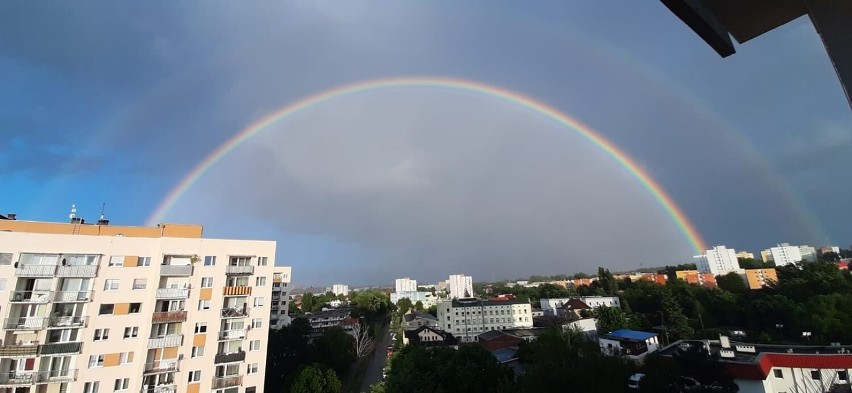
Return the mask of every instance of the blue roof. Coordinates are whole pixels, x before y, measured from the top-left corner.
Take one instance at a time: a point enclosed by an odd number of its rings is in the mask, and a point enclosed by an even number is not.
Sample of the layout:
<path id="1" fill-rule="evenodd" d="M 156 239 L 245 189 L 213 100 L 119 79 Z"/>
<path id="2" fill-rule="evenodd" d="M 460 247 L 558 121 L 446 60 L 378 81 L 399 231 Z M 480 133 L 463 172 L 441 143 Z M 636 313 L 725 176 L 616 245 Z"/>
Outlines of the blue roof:
<path id="1" fill-rule="evenodd" d="M 620 329 L 622 330 L 613 331 L 606 336 L 612 336 L 612 337 L 628 339 L 637 340 L 645 340 L 654 337 L 658 335 L 654 333 L 624 329 Z"/>
<path id="2" fill-rule="evenodd" d="M 510 348 L 502 348 L 492 351 L 491 351 L 493 356 L 500 362 L 503 363 L 517 358 L 517 354 L 518 350 Z"/>

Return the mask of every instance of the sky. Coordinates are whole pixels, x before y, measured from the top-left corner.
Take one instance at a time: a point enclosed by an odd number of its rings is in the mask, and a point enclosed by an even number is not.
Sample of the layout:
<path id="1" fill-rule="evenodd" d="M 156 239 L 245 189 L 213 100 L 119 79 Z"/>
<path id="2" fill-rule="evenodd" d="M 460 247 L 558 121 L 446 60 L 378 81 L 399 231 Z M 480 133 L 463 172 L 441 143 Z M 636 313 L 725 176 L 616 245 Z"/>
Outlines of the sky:
<path id="1" fill-rule="evenodd" d="M 366 80 L 413 76 L 452 78 L 487 84 L 534 98 L 591 127 L 632 159 L 657 182 L 686 215 L 706 243 L 756 252 L 778 243 L 849 246 L 852 242 L 851 216 L 852 114 L 824 48 L 808 19 L 803 17 L 740 46 L 736 54 L 723 60 L 660 3 L 623 0 L 604 2 L 540 1 L 532 5 L 512 1 L 416 2 L 325 1 L 261 2 L 79 2 L 50 4 L 11 2 L 0 5 L 0 154 L 0 210 L 27 220 L 65 221 L 73 203 L 82 217 L 94 222 L 102 208 L 114 225 L 143 225 L 175 186 L 201 161 L 242 129 L 285 106 L 322 91 Z M 598 265 L 617 270 L 691 262 L 694 251 L 670 215 L 646 188 L 612 157 L 573 130 L 543 115 L 496 96 L 437 86 L 399 86 L 326 99 L 265 128 L 214 163 L 159 221 L 204 224 L 206 237 L 277 240 L 276 264 L 292 266 L 294 285 L 391 284 L 394 278 L 409 276 L 427 283 L 465 272 L 478 281 L 595 271 Z"/>

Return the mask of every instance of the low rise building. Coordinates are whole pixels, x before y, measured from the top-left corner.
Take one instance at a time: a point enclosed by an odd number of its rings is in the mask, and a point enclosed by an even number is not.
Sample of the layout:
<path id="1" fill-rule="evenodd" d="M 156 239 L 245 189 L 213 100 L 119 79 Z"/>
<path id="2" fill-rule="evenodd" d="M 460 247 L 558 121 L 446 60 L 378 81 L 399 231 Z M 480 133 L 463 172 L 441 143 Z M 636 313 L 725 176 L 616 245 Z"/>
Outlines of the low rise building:
<path id="1" fill-rule="evenodd" d="M 765 268 L 761 269 L 745 269 L 743 272 L 744 277 L 747 284 L 750 289 L 759 289 L 778 281 L 777 273 L 775 268 Z"/>
<path id="2" fill-rule="evenodd" d="M 565 298 L 544 298 L 540 299 L 541 310 L 546 314 L 553 315 L 559 314 L 558 310 L 573 300 L 578 300 L 593 309 L 603 306 L 604 307 L 620 307 L 620 299 L 616 296 L 585 296 L 587 297 Z"/>
<path id="3" fill-rule="evenodd" d="M 603 354 L 611 356 L 620 356 L 637 361 L 641 361 L 649 353 L 653 353 L 659 349 L 658 335 L 654 333 L 624 329 L 611 332 L 599 338 L 599 344 Z"/>
<path id="4" fill-rule="evenodd" d="M 458 341 L 452 334 L 430 326 L 423 326 L 412 330 L 407 330 L 403 332 L 403 344 L 424 347 L 453 346 L 458 346 Z"/>
<path id="5" fill-rule="evenodd" d="M 390 300 L 393 304 L 397 304 L 402 298 L 407 298 L 414 304 L 419 301 L 422 303 L 424 308 L 427 308 L 436 305 L 438 301 L 438 297 L 430 292 L 420 291 L 416 291 L 412 292 L 394 292 L 390 294 Z"/>
<path id="6" fill-rule="evenodd" d="M 707 352 L 718 358 L 739 387 L 740 393 L 833 392 L 849 391 L 852 365 L 852 346 L 809 346 L 787 345 L 768 345 L 732 342 L 726 336 L 721 336 L 720 340 L 702 341 L 680 341 L 663 349 L 660 354 L 666 357 L 674 356 L 678 351 L 692 350 L 696 349 Z"/>
<path id="7" fill-rule="evenodd" d="M 300 315 L 293 318 L 294 320 L 303 319 L 307 321 L 311 327 L 310 337 L 315 338 L 323 335 L 326 330 L 333 327 L 340 327 L 346 331 L 350 331 L 354 325 L 358 323 L 357 319 L 351 317 L 351 309 L 347 308 L 334 309 Z"/>
<path id="8" fill-rule="evenodd" d="M 687 283 L 692 284 L 704 286 L 716 289 L 717 285 L 715 277 L 712 273 L 702 273 L 697 270 L 682 270 L 676 272 L 676 277 L 687 282 Z"/>
<path id="9" fill-rule="evenodd" d="M 409 312 L 403 315 L 403 326 L 405 330 L 413 330 L 423 326 L 427 326 L 435 328 L 438 328 L 438 321 L 437 317 L 430 314 L 421 312 L 413 311 L 414 312 Z"/>
<path id="10" fill-rule="evenodd" d="M 461 342 L 474 342 L 479 334 L 493 330 L 504 330 L 518 328 L 528 328 L 533 326 L 533 319 L 531 313 L 531 305 L 525 301 L 517 300 L 483 300 L 471 298 L 466 298 L 440 302 L 438 306 L 438 318 L 440 329 L 450 333 L 459 338 Z"/>

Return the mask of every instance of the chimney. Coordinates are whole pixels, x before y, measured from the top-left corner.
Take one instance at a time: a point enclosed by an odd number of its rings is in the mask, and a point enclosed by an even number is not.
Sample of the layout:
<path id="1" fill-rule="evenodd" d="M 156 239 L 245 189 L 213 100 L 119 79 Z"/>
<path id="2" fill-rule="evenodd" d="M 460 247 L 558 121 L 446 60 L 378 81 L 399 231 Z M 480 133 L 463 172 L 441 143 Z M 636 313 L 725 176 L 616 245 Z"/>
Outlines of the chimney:
<path id="1" fill-rule="evenodd" d="M 8 213 L 7 215 L 7 219 L 10 220 L 16 220 L 16 214 L 14 213 Z"/>

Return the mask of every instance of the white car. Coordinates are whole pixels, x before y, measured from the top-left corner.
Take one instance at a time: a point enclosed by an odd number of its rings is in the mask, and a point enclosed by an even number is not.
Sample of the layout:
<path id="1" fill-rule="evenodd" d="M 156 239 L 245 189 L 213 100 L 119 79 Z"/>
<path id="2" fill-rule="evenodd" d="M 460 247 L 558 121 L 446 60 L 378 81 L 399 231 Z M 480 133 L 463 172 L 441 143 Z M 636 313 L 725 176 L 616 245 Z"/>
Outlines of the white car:
<path id="1" fill-rule="evenodd" d="M 637 390 L 639 389 L 639 385 L 641 381 L 645 376 L 645 374 L 641 373 L 634 373 L 628 380 L 628 388 Z"/>

